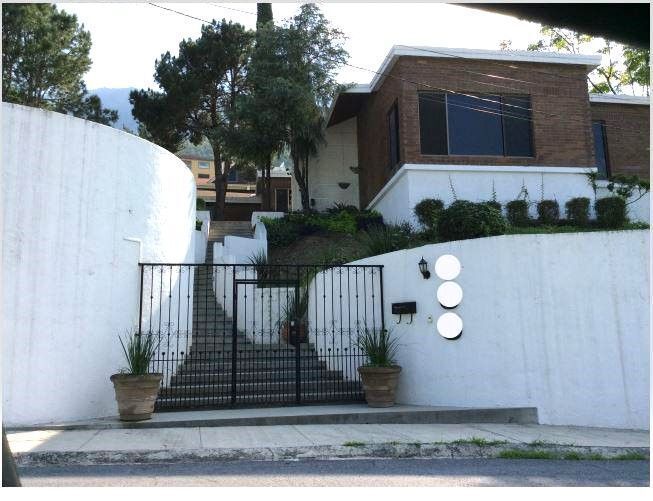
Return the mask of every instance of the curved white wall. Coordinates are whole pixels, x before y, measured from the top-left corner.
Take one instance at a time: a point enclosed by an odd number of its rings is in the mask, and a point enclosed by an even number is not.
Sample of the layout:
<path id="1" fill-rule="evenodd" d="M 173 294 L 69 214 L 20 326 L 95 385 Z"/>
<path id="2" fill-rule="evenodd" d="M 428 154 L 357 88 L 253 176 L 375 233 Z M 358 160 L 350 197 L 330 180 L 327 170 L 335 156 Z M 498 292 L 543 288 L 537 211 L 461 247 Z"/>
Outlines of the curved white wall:
<path id="1" fill-rule="evenodd" d="M 383 264 L 383 271 L 386 324 L 400 340 L 399 361 L 403 368 L 397 402 L 409 404 L 473 407 L 478 406 L 537 406 L 541 423 L 548 424 L 640 428 L 649 428 L 649 311 L 649 232 L 641 230 L 568 234 L 503 236 L 437 244 L 372 257 L 350 264 Z M 447 311 L 438 304 L 435 291 L 442 282 L 434 273 L 435 259 L 444 254 L 454 254 L 461 261 L 462 271 L 455 281 L 463 288 L 463 302 L 454 310 L 464 322 L 462 337 L 453 341 L 444 339 L 436 331 L 437 318 Z M 396 324 L 398 317 L 391 314 L 391 302 L 417 301 L 417 312 L 412 324 Z M 422 256 L 429 262 L 431 279 L 423 279 L 417 267 Z"/>
<path id="2" fill-rule="evenodd" d="M 194 262 L 192 239 L 195 225 L 195 183 L 185 164 L 170 152 L 128 133 L 61 114 L 2 103 L 2 251 L 3 419 L 6 424 L 27 424 L 115 415 L 117 411 L 109 376 L 125 365 L 117 336 L 138 325 L 139 260 L 146 262 Z"/>

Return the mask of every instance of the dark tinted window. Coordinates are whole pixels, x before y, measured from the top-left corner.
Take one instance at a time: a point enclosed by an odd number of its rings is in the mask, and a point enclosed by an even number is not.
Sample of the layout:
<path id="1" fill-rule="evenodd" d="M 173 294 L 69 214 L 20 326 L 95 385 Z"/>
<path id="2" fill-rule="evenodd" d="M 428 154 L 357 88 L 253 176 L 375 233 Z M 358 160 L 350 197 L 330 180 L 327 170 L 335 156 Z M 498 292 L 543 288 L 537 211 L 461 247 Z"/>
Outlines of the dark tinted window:
<path id="1" fill-rule="evenodd" d="M 399 163 L 399 135 L 398 112 L 397 105 L 395 102 L 388 114 L 389 142 L 389 150 L 390 160 L 389 167 L 392 168 Z"/>
<path id="2" fill-rule="evenodd" d="M 454 93 L 430 93 L 419 93 L 420 146 L 422 154 L 493 155 L 502 156 L 533 156 L 531 117 L 531 105 L 529 96 L 505 96 L 486 94 L 467 95 Z"/>
<path id="3" fill-rule="evenodd" d="M 599 178 L 605 179 L 609 176 L 608 169 L 608 163 L 606 147 L 605 127 L 603 122 L 598 121 L 592 123 L 596 164 L 598 171 Z"/>
<path id="4" fill-rule="evenodd" d="M 503 118 L 504 130 L 505 156 L 533 156 L 532 146 L 531 125 L 531 105 L 529 96 L 503 96 Z"/>
<path id="5" fill-rule="evenodd" d="M 428 155 L 445 155 L 448 153 L 447 142 L 446 117 L 445 95 L 441 93 L 419 93 L 420 142 L 421 153 Z"/>
<path id="6" fill-rule="evenodd" d="M 452 94 L 447 96 L 447 104 L 449 139 L 449 154 L 472 155 L 503 155 L 503 136 L 501 116 L 501 102 L 492 102 L 465 95 Z M 482 98 L 494 101 L 500 101 L 499 96 L 487 95 Z"/>

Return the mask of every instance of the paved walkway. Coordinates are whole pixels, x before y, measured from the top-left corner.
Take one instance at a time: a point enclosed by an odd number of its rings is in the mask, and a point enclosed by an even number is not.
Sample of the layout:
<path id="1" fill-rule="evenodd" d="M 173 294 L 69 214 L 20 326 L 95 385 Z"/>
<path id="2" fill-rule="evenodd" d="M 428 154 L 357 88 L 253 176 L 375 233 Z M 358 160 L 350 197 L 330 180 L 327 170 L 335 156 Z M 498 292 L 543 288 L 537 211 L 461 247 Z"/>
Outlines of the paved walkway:
<path id="1" fill-rule="evenodd" d="M 282 448 L 304 448 L 325 446 L 354 448 L 378 444 L 448 444 L 464 441 L 483 443 L 501 443 L 505 445 L 523 445 L 554 444 L 566 446 L 603 448 L 649 448 L 649 432 L 643 431 L 557 426 L 506 424 L 349 424 L 345 425 L 303 425 L 163 428 L 143 429 L 55 430 L 9 432 L 7 436 L 12 450 L 15 454 L 64 452 L 69 453 L 128 452 L 160 452 L 181 453 L 236 449 L 240 451 Z"/>

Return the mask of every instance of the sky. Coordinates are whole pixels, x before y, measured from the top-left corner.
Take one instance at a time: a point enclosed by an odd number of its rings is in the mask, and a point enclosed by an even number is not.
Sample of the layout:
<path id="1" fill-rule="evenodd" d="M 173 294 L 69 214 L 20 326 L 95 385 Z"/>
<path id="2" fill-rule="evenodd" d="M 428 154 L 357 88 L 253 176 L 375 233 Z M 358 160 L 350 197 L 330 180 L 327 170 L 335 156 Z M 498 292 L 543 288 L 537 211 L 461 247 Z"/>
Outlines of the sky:
<path id="1" fill-rule="evenodd" d="M 365 3 L 317 2 L 327 18 L 348 37 L 345 46 L 350 55 L 349 63 L 372 70 L 377 70 L 392 45 L 416 45 L 440 47 L 498 49 L 501 40 L 511 40 L 513 49 L 526 49 L 527 45 L 538 39 L 539 25 L 510 17 L 443 3 Z M 76 14 L 79 20 L 91 34 L 92 42 L 91 57 L 93 64 L 85 79 L 88 88 L 119 87 L 157 88 L 153 78 L 155 60 L 167 51 L 177 55 L 179 42 L 186 38 L 199 38 L 202 23 L 143 3 L 57 3 L 60 9 Z M 254 29 L 256 20 L 256 4 L 227 2 L 219 3 L 161 3 L 161 5 L 207 20 L 226 18 Z M 374 77 L 371 72 L 344 66 L 337 77 L 341 83 L 367 83 Z M 298 11 L 299 3 L 272 3 L 275 24 L 293 15 Z"/>

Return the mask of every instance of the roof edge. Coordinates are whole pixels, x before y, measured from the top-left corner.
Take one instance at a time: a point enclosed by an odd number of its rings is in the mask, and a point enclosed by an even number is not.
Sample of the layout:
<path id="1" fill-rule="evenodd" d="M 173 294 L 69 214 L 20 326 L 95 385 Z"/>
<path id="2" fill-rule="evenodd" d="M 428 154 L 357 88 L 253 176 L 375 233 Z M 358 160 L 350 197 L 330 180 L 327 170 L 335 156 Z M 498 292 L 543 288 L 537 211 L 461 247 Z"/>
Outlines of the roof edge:
<path id="1" fill-rule="evenodd" d="M 638 96 L 620 95 L 604 94 L 590 93 L 589 98 L 590 102 L 602 103 L 634 105 L 645 105 L 650 106 L 650 97 L 646 96 Z"/>

